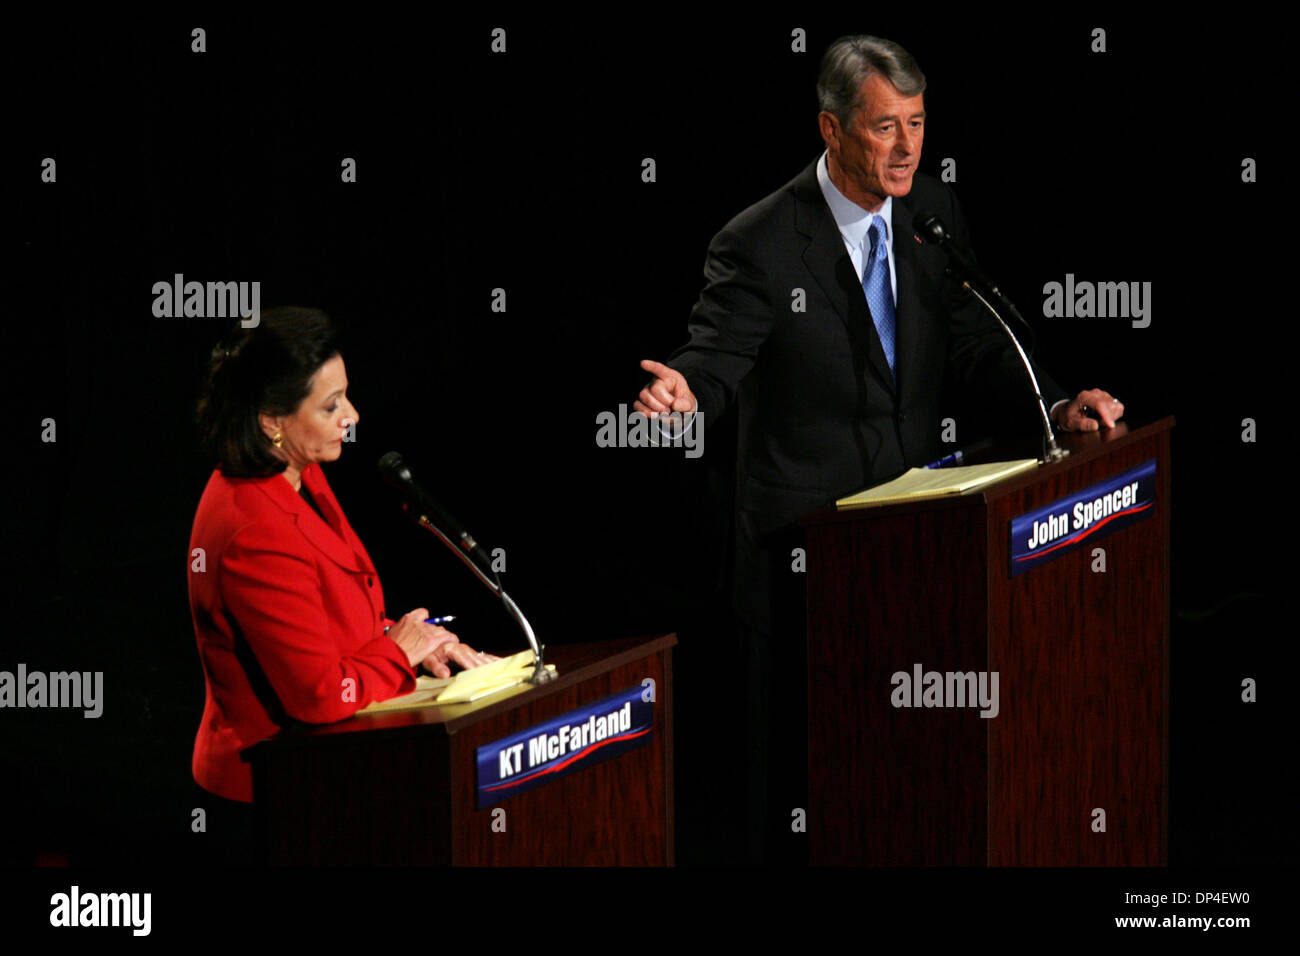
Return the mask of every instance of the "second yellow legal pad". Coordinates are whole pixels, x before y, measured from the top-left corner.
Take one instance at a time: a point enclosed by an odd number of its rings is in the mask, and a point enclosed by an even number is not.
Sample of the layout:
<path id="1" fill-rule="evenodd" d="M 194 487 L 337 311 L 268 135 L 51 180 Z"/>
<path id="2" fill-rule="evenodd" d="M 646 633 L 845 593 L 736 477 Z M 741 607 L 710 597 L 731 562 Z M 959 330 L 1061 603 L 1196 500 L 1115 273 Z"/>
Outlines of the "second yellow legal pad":
<path id="1" fill-rule="evenodd" d="M 842 510 L 870 507 L 904 501 L 914 501 L 962 494 L 985 487 L 1013 475 L 1037 467 L 1036 458 L 975 465 L 933 469 L 913 468 L 896 479 L 836 501 L 836 508 Z"/>

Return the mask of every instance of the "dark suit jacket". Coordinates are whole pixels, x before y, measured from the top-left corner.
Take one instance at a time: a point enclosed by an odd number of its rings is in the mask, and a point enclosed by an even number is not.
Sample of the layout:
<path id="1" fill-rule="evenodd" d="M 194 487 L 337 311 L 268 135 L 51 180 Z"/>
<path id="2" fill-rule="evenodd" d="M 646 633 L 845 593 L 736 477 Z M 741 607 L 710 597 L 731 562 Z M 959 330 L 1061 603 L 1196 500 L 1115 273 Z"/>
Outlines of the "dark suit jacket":
<path id="1" fill-rule="evenodd" d="M 1010 408 L 1032 408 L 1032 390 L 1016 355 L 995 321 L 945 273 L 946 253 L 915 238 L 912 222 L 917 210 L 937 212 L 960 242 L 968 245 L 968 228 L 952 191 L 938 180 L 918 173 L 908 196 L 893 199 L 891 223 L 897 287 L 896 324 L 897 382 L 891 374 L 857 274 L 817 181 L 815 161 L 790 183 L 736 216 L 711 241 L 705 271 L 707 283 L 690 317 L 690 342 L 669 357 L 667 364 L 684 374 L 698 400 L 705 428 L 734 400 L 738 401 L 736 606 L 750 625 L 768 631 L 765 537 L 805 513 L 955 449 L 941 445 L 939 405 L 945 373 L 957 384 Z M 1066 395 L 1036 368 L 1048 404 Z M 794 311 L 800 291 L 805 311 Z"/>
<path id="2" fill-rule="evenodd" d="M 272 735 L 292 720 L 321 724 L 345 718 L 368 704 L 415 690 L 415 674 L 402 650 L 383 631 L 392 622 L 385 614 L 382 587 L 369 555 L 346 518 L 318 463 L 304 470 L 302 480 L 326 518 L 324 522 L 282 475 L 253 479 L 228 478 L 214 470 L 196 511 L 190 546 L 204 549 L 204 567 L 197 570 L 192 556 L 188 593 L 206 685 L 205 711 L 195 741 L 192 769 L 196 782 L 209 791 L 232 800 L 252 801 L 251 768 L 239 758 L 240 751 Z"/>

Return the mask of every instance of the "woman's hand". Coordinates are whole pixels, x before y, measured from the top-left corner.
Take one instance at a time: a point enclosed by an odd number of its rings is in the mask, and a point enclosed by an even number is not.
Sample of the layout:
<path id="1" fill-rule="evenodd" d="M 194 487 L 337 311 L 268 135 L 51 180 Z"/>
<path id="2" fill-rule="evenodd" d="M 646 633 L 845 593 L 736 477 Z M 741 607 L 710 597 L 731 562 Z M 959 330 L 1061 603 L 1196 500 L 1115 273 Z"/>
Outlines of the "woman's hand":
<path id="1" fill-rule="evenodd" d="M 425 623 L 430 614 L 427 608 L 418 608 L 409 612 L 389 628 L 388 636 L 394 640 L 406 655 L 412 669 L 421 664 L 436 676 L 445 678 L 451 676 L 449 664 L 453 662 L 463 668 L 468 669 L 501 659 L 493 655 L 478 652 L 467 645 L 461 644 L 457 636 L 443 627 Z"/>
<path id="2" fill-rule="evenodd" d="M 424 623 L 430 615 L 427 608 L 416 608 L 406 614 L 388 629 L 388 634 L 405 654 L 412 669 L 433 655 L 437 649 L 449 643 L 458 643 L 457 636 L 441 627 Z M 450 676 L 448 672 L 438 676 Z"/>
<path id="3" fill-rule="evenodd" d="M 424 666 L 438 677 L 451 677 L 449 663 L 453 662 L 465 669 L 471 669 L 493 661 L 500 660 L 497 656 L 476 651 L 468 645 L 461 643 L 452 635 L 453 641 L 440 644 L 423 662 Z"/>

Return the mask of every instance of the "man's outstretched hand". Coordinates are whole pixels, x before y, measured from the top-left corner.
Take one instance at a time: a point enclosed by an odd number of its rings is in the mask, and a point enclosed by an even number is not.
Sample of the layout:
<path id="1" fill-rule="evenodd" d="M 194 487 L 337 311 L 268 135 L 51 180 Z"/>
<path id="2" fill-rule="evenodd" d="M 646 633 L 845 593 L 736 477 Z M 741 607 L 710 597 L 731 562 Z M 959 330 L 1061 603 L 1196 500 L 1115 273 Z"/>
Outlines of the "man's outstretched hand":
<path id="1" fill-rule="evenodd" d="M 1084 432 L 1113 427 L 1123 417 L 1124 405 L 1101 388 L 1081 391 L 1074 399 L 1056 409 L 1053 417 L 1057 427 L 1065 431 Z M 1090 410 L 1097 418 L 1092 418 L 1086 413 Z"/>
<path id="2" fill-rule="evenodd" d="M 690 413 L 696 410 L 697 402 L 683 375 L 664 364 L 650 360 L 642 360 L 640 367 L 656 377 L 639 392 L 639 399 L 634 402 L 633 410 L 651 417 L 671 412 Z"/>

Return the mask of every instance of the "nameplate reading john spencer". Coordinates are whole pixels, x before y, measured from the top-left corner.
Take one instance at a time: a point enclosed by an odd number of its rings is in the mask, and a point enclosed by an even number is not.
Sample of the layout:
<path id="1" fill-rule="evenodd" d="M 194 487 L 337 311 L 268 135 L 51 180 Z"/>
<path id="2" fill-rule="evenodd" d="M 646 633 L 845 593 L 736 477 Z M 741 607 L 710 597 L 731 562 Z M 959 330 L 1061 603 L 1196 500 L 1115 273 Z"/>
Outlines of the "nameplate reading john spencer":
<path id="1" fill-rule="evenodd" d="M 1082 546 L 1086 543 L 1138 522 L 1151 514 L 1155 503 L 1156 462 L 1152 459 L 1132 469 L 1072 494 L 1053 503 L 1011 519 L 1010 573 L 1014 577 Z"/>

